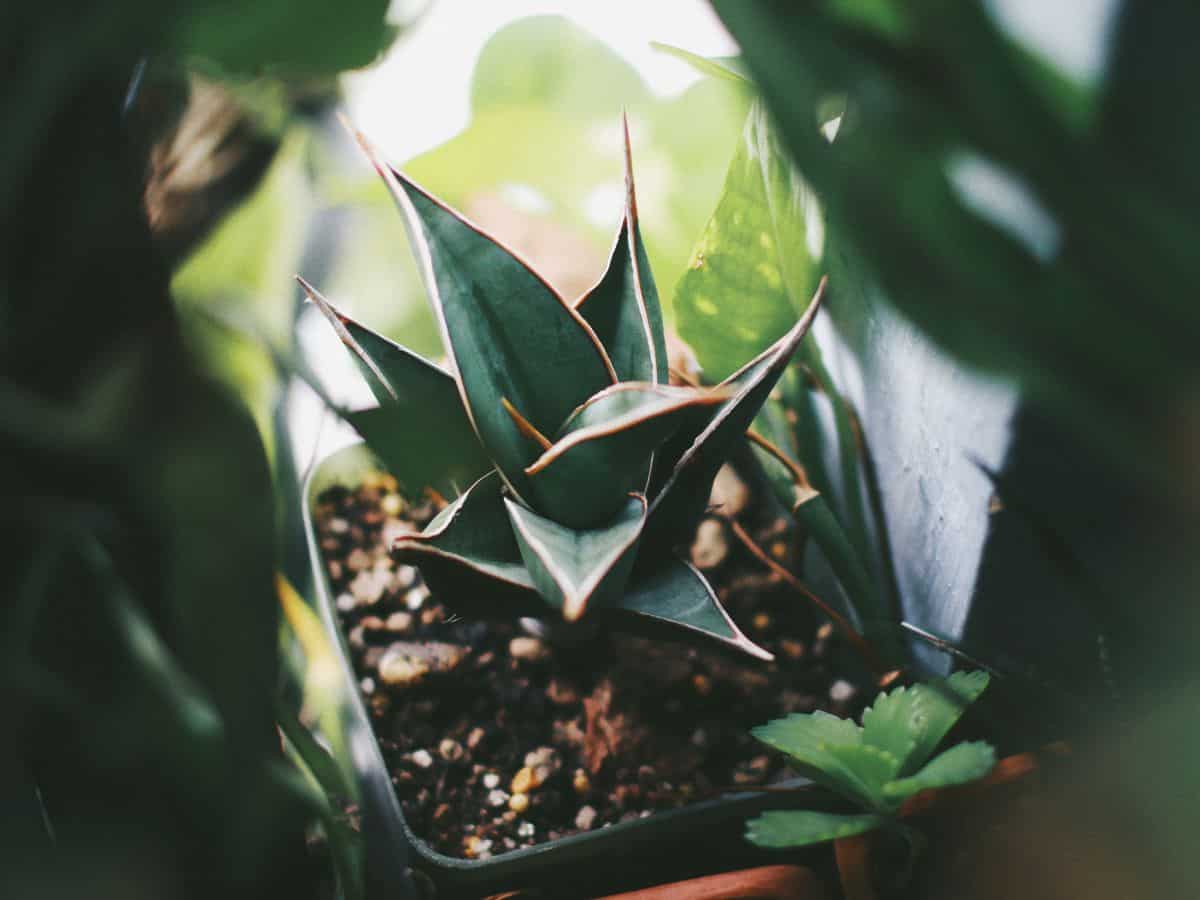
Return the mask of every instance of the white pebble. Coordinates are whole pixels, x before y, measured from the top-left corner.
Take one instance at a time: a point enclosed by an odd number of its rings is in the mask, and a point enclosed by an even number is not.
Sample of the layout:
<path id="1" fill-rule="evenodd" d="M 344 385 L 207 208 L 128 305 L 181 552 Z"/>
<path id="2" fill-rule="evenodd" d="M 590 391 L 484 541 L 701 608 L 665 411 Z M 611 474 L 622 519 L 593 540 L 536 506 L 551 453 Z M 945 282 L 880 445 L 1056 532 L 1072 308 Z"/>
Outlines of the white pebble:
<path id="1" fill-rule="evenodd" d="M 424 584 L 420 584 L 413 588 L 406 593 L 404 601 L 407 608 L 411 611 L 419 611 L 430 593 L 428 588 Z"/>
<path id="2" fill-rule="evenodd" d="M 376 684 L 374 679 L 370 677 L 364 677 L 360 683 L 360 687 L 363 693 L 370 694 L 374 692 L 376 688 Z"/>
<path id="3" fill-rule="evenodd" d="M 594 824 L 598 814 L 596 810 L 590 805 L 585 805 L 579 811 L 575 819 L 575 824 L 578 829 L 584 831 L 590 830 Z"/>
<path id="4" fill-rule="evenodd" d="M 829 695 L 831 700 L 838 703 L 850 701 L 854 696 L 857 691 L 852 684 L 844 680 L 837 680 L 830 686 Z"/>
<path id="5" fill-rule="evenodd" d="M 505 792 L 499 789 L 495 789 L 490 791 L 487 797 L 487 802 L 490 806 L 497 807 L 505 806 L 508 802 L 510 796 Z"/>
<path id="6" fill-rule="evenodd" d="M 413 763 L 422 769 L 429 768 L 433 763 L 433 757 L 426 749 L 419 749 L 411 754 L 410 757 Z"/>
<path id="7" fill-rule="evenodd" d="M 354 596 L 348 593 L 341 593 L 336 599 L 336 604 L 337 608 L 340 612 L 347 613 L 355 609 L 358 604 Z"/>
<path id="8" fill-rule="evenodd" d="M 517 832 L 518 836 L 522 838 L 529 838 L 533 836 L 535 832 L 535 827 L 531 822 L 523 821 L 518 825 Z"/>
<path id="9" fill-rule="evenodd" d="M 493 790 L 499 786 L 500 778 L 498 774 L 489 772 L 483 776 L 482 781 L 485 788 L 489 790 Z"/>

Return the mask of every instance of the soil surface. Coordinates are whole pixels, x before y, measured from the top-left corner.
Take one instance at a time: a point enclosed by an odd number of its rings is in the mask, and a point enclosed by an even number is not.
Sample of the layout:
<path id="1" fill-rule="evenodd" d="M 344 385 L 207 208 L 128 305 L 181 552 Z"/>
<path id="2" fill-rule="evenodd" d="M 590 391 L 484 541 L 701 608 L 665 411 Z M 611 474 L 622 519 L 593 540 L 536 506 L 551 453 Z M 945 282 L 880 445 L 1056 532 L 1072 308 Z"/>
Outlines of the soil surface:
<path id="1" fill-rule="evenodd" d="M 745 550 L 720 514 L 704 519 L 689 553 L 711 579 L 725 607 L 747 635 L 776 656 L 770 664 L 717 649 L 605 632 L 568 646 L 538 638 L 517 622 L 478 621 L 454 615 L 454 598 L 432 596 L 414 568 L 393 562 L 387 549 L 398 534 L 423 527 L 440 507 L 435 501 L 410 502 L 397 492 L 394 480 L 381 474 L 354 491 L 333 487 L 319 498 L 317 516 L 320 540 L 366 703 L 410 827 L 436 850 L 455 857 L 482 858 L 670 809 L 736 789 L 792 778 L 784 758 L 751 739 L 748 728 L 788 713 L 823 709 L 854 716 L 862 705 L 851 684 L 836 677 L 828 663 L 835 635 L 815 617 L 806 601 Z M 716 513 L 735 513 L 749 534 L 780 563 L 793 568 L 798 548 L 785 523 L 755 511 L 746 490 L 730 470 L 723 470 L 713 495 Z"/>

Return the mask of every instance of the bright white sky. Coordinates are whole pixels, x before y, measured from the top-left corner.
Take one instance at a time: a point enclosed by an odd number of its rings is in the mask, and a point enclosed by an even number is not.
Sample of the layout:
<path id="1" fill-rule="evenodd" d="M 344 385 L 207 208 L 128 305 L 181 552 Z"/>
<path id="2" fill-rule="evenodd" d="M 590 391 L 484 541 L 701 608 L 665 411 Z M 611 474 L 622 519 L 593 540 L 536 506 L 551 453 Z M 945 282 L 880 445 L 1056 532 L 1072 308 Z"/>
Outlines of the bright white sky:
<path id="1" fill-rule="evenodd" d="M 654 92 L 667 95 L 680 92 L 700 77 L 689 66 L 648 46 L 655 40 L 680 46 L 703 55 L 730 55 L 737 47 L 705 0 L 436 0 L 420 22 L 400 38 L 380 65 L 345 77 L 346 103 L 352 121 L 393 160 L 406 160 L 451 138 L 467 125 L 470 77 L 477 57 L 489 37 L 508 22 L 531 15 L 554 14 L 566 16 L 617 51 L 637 68 Z"/>

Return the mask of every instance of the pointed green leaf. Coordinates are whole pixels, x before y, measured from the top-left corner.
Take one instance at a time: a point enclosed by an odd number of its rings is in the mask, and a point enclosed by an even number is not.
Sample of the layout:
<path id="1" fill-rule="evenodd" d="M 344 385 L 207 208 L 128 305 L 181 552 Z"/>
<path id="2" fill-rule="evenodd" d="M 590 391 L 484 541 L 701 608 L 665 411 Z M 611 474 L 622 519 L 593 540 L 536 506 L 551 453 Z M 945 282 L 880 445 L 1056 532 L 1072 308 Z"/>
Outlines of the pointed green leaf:
<path id="1" fill-rule="evenodd" d="M 728 396 L 727 392 L 641 383 L 621 383 L 597 393 L 571 415 L 556 442 L 525 471 L 530 478 L 534 503 L 538 511 L 572 528 L 592 528 L 610 520 L 625 503 L 627 493 L 644 491 L 650 457 L 696 408 L 719 404 Z"/>
<path id="2" fill-rule="evenodd" d="M 908 775 L 924 763 L 967 706 L 976 699 L 987 685 L 988 677 L 985 672 L 956 673 L 943 680 L 897 688 L 879 695 L 874 704 L 863 713 L 863 741 L 893 753 L 902 763 L 897 774 Z"/>
<path id="3" fill-rule="evenodd" d="M 605 273 L 597 284 L 577 302 L 576 309 L 592 327 L 608 352 L 620 381 L 668 382 L 668 366 L 661 306 L 638 224 L 628 127 L 625 122 L 626 201 L 624 217 Z"/>
<path id="4" fill-rule="evenodd" d="M 678 433 L 664 449 L 664 457 L 677 456 L 678 461 L 660 483 L 652 485 L 652 495 L 647 543 L 673 543 L 705 509 L 714 476 L 744 435 L 784 370 L 799 343 L 807 333 L 820 307 L 825 281 L 822 280 L 805 313 L 785 335 L 760 355 L 727 378 L 721 385 L 736 392 L 706 421 L 693 423 L 694 431 Z M 655 481 L 660 477 L 656 470 Z"/>
<path id="5" fill-rule="evenodd" d="M 309 297 L 328 320 L 351 355 L 379 403 L 377 408 L 343 414 L 394 476 L 411 492 L 429 486 L 452 496 L 473 483 L 494 466 L 483 449 L 465 413 L 455 380 L 444 369 L 378 334 L 338 311 L 313 286 L 298 278 Z"/>
<path id="6" fill-rule="evenodd" d="M 638 572 L 627 592 L 609 603 L 606 609 L 623 615 L 630 614 L 646 619 L 646 624 L 657 624 L 680 628 L 712 638 L 729 647 L 766 661 L 773 660 L 772 654 L 755 644 L 742 633 L 723 608 L 704 576 L 689 563 L 670 556 L 646 576 Z"/>
<path id="7" fill-rule="evenodd" d="M 923 790 L 939 788 L 969 783 L 987 775 L 996 764 L 995 750 L 986 742 L 963 742 L 952 747 L 937 756 L 912 776 L 892 781 L 883 786 L 883 791 L 886 796 L 897 800 L 906 798 Z"/>
<path id="8" fill-rule="evenodd" d="M 869 814 L 850 815 L 807 810 L 774 810 L 766 812 L 747 823 L 746 839 L 759 846 L 775 848 L 799 847 L 857 835 L 874 829 L 886 823 L 885 817 Z"/>
<path id="9" fill-rule="evenodd" d="M 506 248 L 424 191 L 401 173 L 377 160 L 368 146 L 362 141 L 400 208 L 416 256 L 471 419 L 485 447 L 511 488 L 521 498 L 529 487 L 524 471 L 537 453 L 503 408 L 502 399 L 508 399 L 541 433 L 554 433 L 574 408 L 597 391 L 617 380 L 612 365 L 591 327 L 536 272 Z"/>
<path id="10" fill-rule="evenodd" d="M 623 592 L 636 556 L 636 547 L 645 518 L 647 503 L 643 495 L 632 495 L 614 520 L 599 529 L 573 530 L 541 516 L 506 498 L 505 504 L 525 566 L 540 594 L 551 605 L 562 610 L 567 621 L 579 620 L 589 602 L 597 606 Z"/>
<path id="11" fill-rule="evenodd" d="M 454 606 L 463 598 L 454 588 L 460 585 L 472 588 L 482 586 L 485 591 L 508 589 L 517 591 L 536 601 L 534 584 L 525 568 L 505 510 L 501 481 L 495 472 L 487 474 L 438 514 L 421 533 L 399 537 L 392 549 L 395 557 L 418 566 L 426 577 L 440 591 L 437 581 L 451 588 L 454 595 L 445 599 Z M 477 598 L 486 603 L 489 597 Z"/>

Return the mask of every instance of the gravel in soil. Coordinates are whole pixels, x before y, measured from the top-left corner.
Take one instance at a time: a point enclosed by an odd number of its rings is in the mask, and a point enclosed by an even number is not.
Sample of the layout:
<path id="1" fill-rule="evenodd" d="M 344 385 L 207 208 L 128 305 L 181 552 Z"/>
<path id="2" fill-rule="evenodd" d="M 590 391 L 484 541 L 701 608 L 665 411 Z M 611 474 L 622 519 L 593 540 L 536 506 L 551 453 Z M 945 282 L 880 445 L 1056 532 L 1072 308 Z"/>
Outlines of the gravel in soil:
<path id="1" fill-rule="evenodd" d="M 321 547 L 366 704 L 409 825 L 433 848 L 452 857 L 483 858 L 712 798 L 725 790 L 763 785 L 792 777 L 784 758 L 751 739 L 748 728 L 784 714 L 825 709 L 841 715 L 856 714 L 861 704 L 851 684 L 836 677 L 829 664 L 833 630 L 815 619 L 805 601 L 750 556 L 717 516 L 703 520 L 689 553 L 712 581 L 725 607 L 748 635 L 775 655 L 774 663 L 738 659 L 721 650 L 605 632 L 574 643 L 545 640 L 515 622 L 467 620 L 454 614 L 453 598 L 432 596 L 415 568 L 392 561 L 387 550 L 398 534 L 422 528 L 439 509 L 435 501 L 408 502 L 388 475 L 378 475 L 354 490 L 333 487 L 318 499 L 316 519 Z M 798 548 L 785 523 L 756 515 L 735 475 L 726 470 L 718 480 L 719 500 L 729 509 L 731 489 L 738 498 L 739 519 L 769 553 L 785 565 L 793 564 Z"/>

